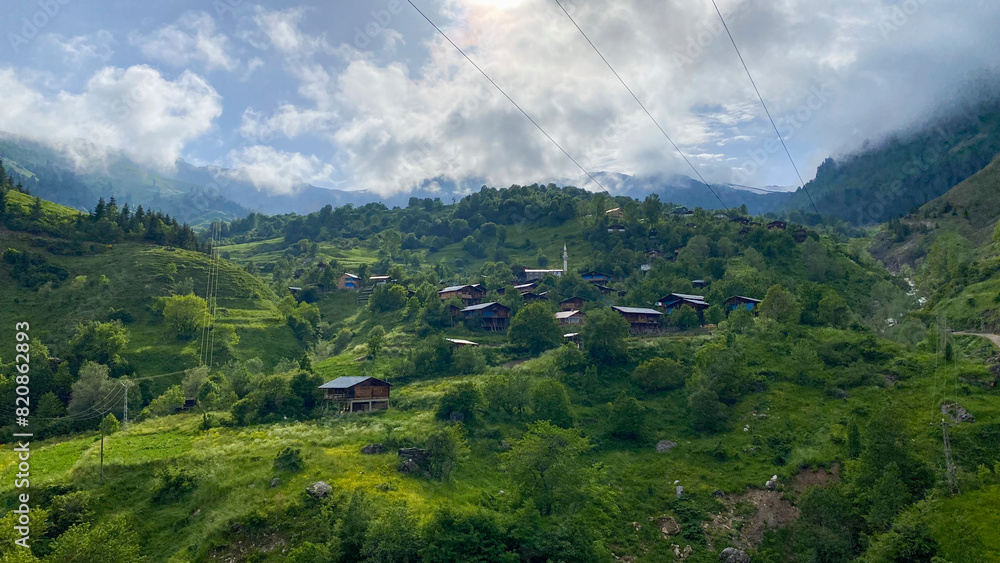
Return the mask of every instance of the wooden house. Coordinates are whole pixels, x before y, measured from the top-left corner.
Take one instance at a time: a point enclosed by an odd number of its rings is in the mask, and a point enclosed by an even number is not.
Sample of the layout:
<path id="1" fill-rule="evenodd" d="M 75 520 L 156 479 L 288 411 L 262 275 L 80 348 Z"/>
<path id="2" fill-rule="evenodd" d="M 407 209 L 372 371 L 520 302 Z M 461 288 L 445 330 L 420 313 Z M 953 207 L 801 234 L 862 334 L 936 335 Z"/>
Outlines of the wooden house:
<path id="1" fill-rule="evenodd" d="M 596 271 L 586 271 L 586 272 L 581 273 L 582 280 L 598 284 L 606 284 L 612 280 L 612 276 L 608 274 Z"/>
<path id="2" fill-rule="evenodd" d="M 585 314 L 578 310 L 571 310 L 569 311 L 562 311 L 555 313 L 555 317 L 560 326 L 574 326 L 578 327 L 583 325 L 585 321 Z"/>
<path id="3" fill-rule="evenodd" d="M 298 292 L 302 291 L 302 287 L 290 286 L 288 288 L 292 295 L 296 295 Z"/>
<path id="4" fill-rule="evenodd" d="M 461 310 L 466 320 L 471 320 L 477 323 L 480 328 L 490 331 L 504 331 L 509 327 L 510 312 L 510 308 L 495 302 L 491 302 L 470 306 Z"/>
<path id="5" fill-rule="evenodd" d="M 612 309 L 624 317 L 630 326 L 630 331 L 634 334 L 657 332 L 659 331 L 659 320 L 663 313 L 653 309 L 614 306 Z"/>
<path id="6" fill-rule="evenodd" d="M 549 275 L 556 277 L 561 277 L 564 273 L 564 271 L 560 269 L 524 269 L 524 279 L 527 281 L 540 280 Z"/>
<path id="7" fill-rule="evenodd" d="M 572 297 L 564 300 L 559 303 L 559 305 L 561 310 L 564 311 L 578 310 L 582 309 L 584 302 L 588 301 L 587 299 L 580 297 Z"/>
<path id="8" fill-rule="evenodd" d="M 662 308 L 668 315 L 683 306 L 688 306 L 699 312 L 709 308 L 710 305 L 705 300 L 704 296 L 685 294 L 673 293 L 657 301 L 656 306 Z"/>
<path id="9" fill-rule="evenodd" d="M 462 285 L 446 287 L 438 292 L 439 296 L 442 301 L 446 301 L 454 298 L 462 301 L 467 306 L 479 304 L 487 293 L 485 288 L 479 284 L 473 284 L 469 285 Z"/>
<path id="10" fill-rule="evenodd" d="M 783 221 L 773 221 L 768 223 L 766 227 L 770 230 L 786 230 L 787 226 L 787 223 Z"/>
<path id="11" fill-rule="evenodd" d="M 692 285 L 695 289 L 701 289 L 706 287 L 710 284 L 704 280 L 699 279 L 697 280 L 693 280 L 691 281 Z"/>
<path id="12" fill-rule="evenodd" d="M 626 229 L 624 225 L 618 224 L 613 224 L 608 226 L 607 231 L 610 233 L 620 233 L 625 232 Z"/>
<path id="13" fill-rule="evenodd" d="M 450 343 L 456 348 L 466 347 L 468 346 L 475 347 L 480 345 L 472 341 L 461 339 L 446 338 L 445 340 Z"/>
<path id="14" fill-rule="evenodd" d="M 522 297 L 525 303 L 530 303 L 547 300 L 548 298 L 548 292 L 544 292 L 538 293 L 531 291 L 522 294 Z"/>
<path id="15" fill-rule="evenodd" d="M 294 270 L 293 277 L 293 279 L 297 279 L 301 278 L 304 274 L 305 270 L 301 268 Z"/>
<path id="16" fill-rule="evenodd" d="M 751 222 L 749 218 L 740 216 L 741 217 L 734 217 L 729 220 L 732 222 L 737 223 L 745 225 L 749 225 Z"/>
<path id="17" fill-rule="evenodd" d="M 463 316 L 462 312 L 462 308 L 454 304 L 450 304 L 446 306 L 451 321 L 451 325 L 454 326 Z"/>
<path id="18" fill-rule="evenodd" d="M 390 276 L 370 276 L 369 281 L 374 285 L 383 285 L 387 284 L 390 280 Z"/>
<path id="19" fill-rule="evenodd" d="M 564 338 L 568 341 L 576 345 L 578 349 L 582 349 L 582 339 L 580 333 L 568 333 L 564 334 Z"/>
<path id="20" fill-rule="evenodd" d="M 610 209 L 605 212 L 607 217 L 618 219 L 623 218 L 624 213 L 620 207 L 613 208 L 615 209 Z"/>
<path id="21" fill-rule="evenodd" d="M 749 311 L 755 311 L 761 302 L 760 300 L 741 296 L 733 296 L 724 301 L 724 305 L 728 310 L 733 311 L 743 308 Z"/>
<path id="22" fill-rule="evenodd" d="M 361 280 L 359 276 L 349 273 L 344 273 L 337 279 L 337 288 L 341 290 L 348 290 L 359 289 L 361 285 Z"/>
<path id="23" fill-rule="evenodd" d="M 518 292 L 522 295 L 535 289 L 539 285 L 537 281 L 534 281 L 526 283 L 513 286 Z"/>
<path id="24" fill-rule="evenodd" d="M 325 399 L 338 407 L 341 412 L 362 412 L 387 409 L 389 405 L 391 384 L 373 377 L 361 376 L 342 376 L 320 386 L 326 393 Z"/>
<path id="25" fill-rule="evenodd" d="M 600 291 L 602 295 L 611 295 L 616 293 L 616 290 L 607 286 L 600 284 L 595 284 L 595 287 Z"/>
<path id="26" fill-rule="evenodd" d="M 801 229 L 796 230 L 793 236 L 796 243 L 803 243 L 807 239 L 809 235 L 808 231 L 804 228 L 799 228 Z"/>

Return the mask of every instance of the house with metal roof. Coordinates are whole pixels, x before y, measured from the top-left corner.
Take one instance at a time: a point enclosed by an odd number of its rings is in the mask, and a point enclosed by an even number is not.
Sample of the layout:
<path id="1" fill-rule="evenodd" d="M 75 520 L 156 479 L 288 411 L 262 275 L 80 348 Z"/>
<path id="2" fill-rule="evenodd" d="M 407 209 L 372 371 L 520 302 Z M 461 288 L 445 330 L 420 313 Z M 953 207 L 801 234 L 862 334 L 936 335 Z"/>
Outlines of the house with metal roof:
<path id="1" fill-rule="evenodd" d="M 654 309 L 614 306 L 611 309 L 618 313 L 629 323 L 631 332 L 635 334 L 642 333 L 658 332 L 660 327 L 659 320 L 663 313 Z"/>
<path id="2" fill-rule="evenodd" d="M 706 301 L 704 296 L 687 294 L 673 293 L 657 301 L 656 306 L 664 309 L 668 315 L 682 306 L 688 306 L 699 312 L 709 308 L 710 304 Z"/>
<path id="3" fill-rule="evenodd" d="M 326 391 L 325 399 L 337 407 L 340 412 L 364 412 L 376 410 L 386 410 L 389 406 L 391 384 L 387 382 L 368 376 L 342 376 L 318 387 Z"/>
<path id="4" fill-rule="evenodd" d="M 461 311 L 467 321 L 471 321 L 482 329 L 490 331 L 504 331 L 508 328 L 510 316 L 510 308 L 502 304 L 495 302 L 490 302 L 467 307 Z"/>

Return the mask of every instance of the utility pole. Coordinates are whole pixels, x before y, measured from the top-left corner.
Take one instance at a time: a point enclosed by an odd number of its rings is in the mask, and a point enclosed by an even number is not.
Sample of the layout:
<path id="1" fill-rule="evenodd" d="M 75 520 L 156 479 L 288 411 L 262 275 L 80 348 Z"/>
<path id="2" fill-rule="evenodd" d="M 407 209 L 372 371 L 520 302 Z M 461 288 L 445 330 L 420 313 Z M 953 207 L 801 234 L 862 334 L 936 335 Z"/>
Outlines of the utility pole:
<path id="1" fill-rule="evenodd" d="M 129 382 L 126 380 L 121 382 L 125 389 L 124 404 L 123 417 L 123 421 L 122 430 L 127 429 L 128 419 L 128 390 Z"/>
<path id="2" fill-rule="evenodd" d="M 946 468 L 946 474 L 950 490 L 952 494 L 960 493 L 957 482 L 957 475 L 956 468 L 953 461 L 950 439 L 947 430 L 949 425 L 943 417 L 940 423 L 942 429 Z M 936 426 L 937 424 L 932 423 L 932 426 Z"/>
<path id="3" fill-rule="evenodd" d="M 100 484 L 103 485 L 104 483 L 104 472 L 103 467 L 104 463 L 104 426 L 102 418 L 101 428 L 101 440 L 100 463 Z"/>

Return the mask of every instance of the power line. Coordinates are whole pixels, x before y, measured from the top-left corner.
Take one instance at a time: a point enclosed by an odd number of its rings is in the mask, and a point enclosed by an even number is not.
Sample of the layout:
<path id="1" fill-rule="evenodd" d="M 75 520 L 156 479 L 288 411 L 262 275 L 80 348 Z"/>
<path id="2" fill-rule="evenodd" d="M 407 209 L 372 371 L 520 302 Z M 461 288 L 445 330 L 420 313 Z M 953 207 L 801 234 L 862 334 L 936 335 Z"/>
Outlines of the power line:
<path id="1" fill-rule="evenodd" d="M 801 174 L 784 140 L 781 135 L 771 114 L 739 49 L 724 17 L 715 0 L 711 0 L 714 7 L 727 33 L 745 71 L 784 150 L 799 180 L 801 187 L 806 194 L 815 212 L 822 216 L 806 187 Z"/>
<path id="2" fill-rule="evenodd" d="M 667 133 L 642 102 L 614 68 L 594 43 L 565 8 L 559 0 L 554 0 L 555 2 L 583 36 L 598 55 L 649 118 L 659 130 L 674 149 L 694 172 L 697 176 L 715 196 L 726 210 L 729 210 L 719 195 L 705 179 L 689 159 Z"/>
<path id="3" fill-rule="evenodd" d="M 555 146 L 568 158 L 589 177 L 591 181 L 603 191 L 607 191 L 602 184 L 557 142 L 523 109 L 484 71 L 455 43 L 451 40 L 447 34 L 439 27 L 421 10 L 416 6 L 412 0 L 407 0 L 410 5 L 440 34 L 507 99 Z"/>

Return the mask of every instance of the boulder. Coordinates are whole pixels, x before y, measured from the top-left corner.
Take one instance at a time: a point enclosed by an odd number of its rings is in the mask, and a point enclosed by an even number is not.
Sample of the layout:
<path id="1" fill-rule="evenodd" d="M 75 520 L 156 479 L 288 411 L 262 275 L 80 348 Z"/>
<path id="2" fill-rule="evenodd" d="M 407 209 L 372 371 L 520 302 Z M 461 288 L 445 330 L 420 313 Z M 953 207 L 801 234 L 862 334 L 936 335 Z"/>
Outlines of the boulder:
<path id="1" fill-rule="evenodd" d="M 662 517 L 657 520 L 657 525 L 665 539 L 679 534 L 681 530 L 680 524 L 672 517 Z"/>
<path id="2" fill-rule="evenodd" d="M 270 488 L 274 488 L 278 486 L 281 482 L 280 478 L 273 478 L 270 483 Z"/>
<path id="3" fill-rule="evenodd" d="M 941 407 L 941 413 L 950 416 L 956 423 L 973 423 L 976 421 L 973 415 L 970 413 L 960 405 L 956 403 L 944 403 Z"/>
<path id="4" fill-rule="evenodd" d="M 657 443 L 656 447 L 656 451 L 659 453 L 667 452 L 671 450 L 676 447 L 676 443 L 668 440 L 662 440 Z"/>
<path id="5" fill-rule="evenodd" d="M 678 498 L 682 498 L 684 494 L 684 487 L 681 485 L 677 485 L 676 488 L 676 497 Z"/>
<path id="6" fill-rule="evenodd" d="M 361 453 L 365 455 L 375 455 L 384 453 L 385 449 L 383 445 L 379 443 L 371 444 L 365 446 L 361 448 Z"/>
<path id="7" fill-rule="evenodd" d="M 309 495 L 315 498 L 325 498 L 332 490 L 331 486 L 322 481 L 318 481 L 309 485 L 306 490 Z"/>
<path id="8" fill-rule="evenodd" d="M 410 473 L 419 470 L 419 464 L 415 460 L 410 458 L 405 458 L 398 468 L 398 471 L 402 473 Z"/>
<path id="9" fill-rule="evenodd" d="M 718 560 L 722 563 L 751 563 L 751 560 L 748 554 L 744 551 L 731 547 L 723 550 Z"/>
<path id="10" fill-rule="evenodd" d="M 776 490 L 778 483 L 778 475 L 773 475 L 771 479 L 768 480 L 765 484 L 765 488 L 769 490 Z"/>

